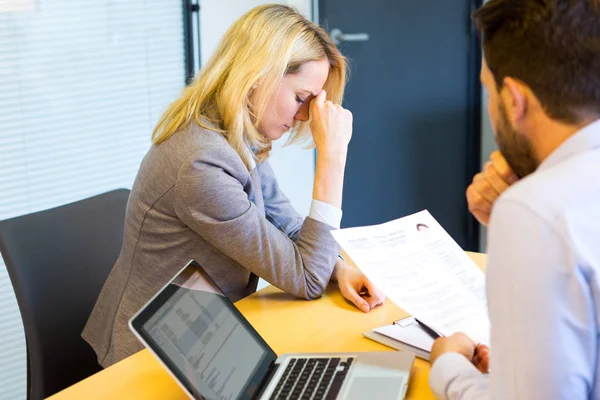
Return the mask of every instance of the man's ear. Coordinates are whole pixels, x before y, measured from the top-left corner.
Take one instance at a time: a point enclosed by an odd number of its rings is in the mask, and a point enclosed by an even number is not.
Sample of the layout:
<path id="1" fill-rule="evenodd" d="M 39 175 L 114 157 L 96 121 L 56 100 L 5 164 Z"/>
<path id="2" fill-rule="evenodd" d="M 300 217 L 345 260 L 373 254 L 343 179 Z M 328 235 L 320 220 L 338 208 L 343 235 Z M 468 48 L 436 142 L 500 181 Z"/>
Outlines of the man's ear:
<path id="1" fill-rule="evenodd" d="M 504 104 L 509 119 L 513 124 L 517 124 L 525 116 L 528 107 L 527 88 L 515 79 L 508 77 L 504 78 L 504 86 L 501 93 L 501 100 Z"/>

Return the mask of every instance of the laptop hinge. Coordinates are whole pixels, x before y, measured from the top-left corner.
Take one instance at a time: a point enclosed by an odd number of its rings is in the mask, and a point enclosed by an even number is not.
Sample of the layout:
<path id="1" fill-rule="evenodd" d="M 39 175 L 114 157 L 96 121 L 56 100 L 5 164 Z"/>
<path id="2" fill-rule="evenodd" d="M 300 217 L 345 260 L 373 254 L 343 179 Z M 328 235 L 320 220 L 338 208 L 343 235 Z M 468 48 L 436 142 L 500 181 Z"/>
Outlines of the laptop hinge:
<path id="1" fill-rule="evenodd" d="M 279 367 L 279 363 L 274 362 L 269 366 L 268 370 L 263 379 L 260 383 L 253 399 L 260 399 L 260 398 L 268 386 Z"/>

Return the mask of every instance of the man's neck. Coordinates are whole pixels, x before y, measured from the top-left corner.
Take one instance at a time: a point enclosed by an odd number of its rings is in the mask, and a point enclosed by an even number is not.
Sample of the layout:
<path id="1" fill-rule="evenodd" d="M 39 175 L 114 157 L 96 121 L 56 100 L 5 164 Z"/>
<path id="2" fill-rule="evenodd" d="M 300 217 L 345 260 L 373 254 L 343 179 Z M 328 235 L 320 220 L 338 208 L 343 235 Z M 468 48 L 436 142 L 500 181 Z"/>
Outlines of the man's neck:
<path id="1" fill-rule="evenodd" d="M 551 154 L 566 141 L 586 126 L 596 121 L 595 117 L 577 125 L 566 124 L 548 119 L 544 121 L 539 121 L 535 125 L 535 130 L 533 135 L 531 135 L 531 141 L 538 163 L 541 163 Z"/>

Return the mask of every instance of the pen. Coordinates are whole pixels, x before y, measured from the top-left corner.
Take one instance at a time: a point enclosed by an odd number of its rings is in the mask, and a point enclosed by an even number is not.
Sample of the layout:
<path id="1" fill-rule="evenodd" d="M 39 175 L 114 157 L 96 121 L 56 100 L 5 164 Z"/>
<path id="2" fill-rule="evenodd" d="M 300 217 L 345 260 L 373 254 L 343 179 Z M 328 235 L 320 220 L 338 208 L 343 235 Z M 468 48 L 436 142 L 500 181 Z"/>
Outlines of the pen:
<path id="1" fill-rule="evenodd" d="M 432 328 L 425 324 L 415 317 L 414 319 L 425 332 L 435 340 L 436 339 L 442 336 L 434 330 Z"/>

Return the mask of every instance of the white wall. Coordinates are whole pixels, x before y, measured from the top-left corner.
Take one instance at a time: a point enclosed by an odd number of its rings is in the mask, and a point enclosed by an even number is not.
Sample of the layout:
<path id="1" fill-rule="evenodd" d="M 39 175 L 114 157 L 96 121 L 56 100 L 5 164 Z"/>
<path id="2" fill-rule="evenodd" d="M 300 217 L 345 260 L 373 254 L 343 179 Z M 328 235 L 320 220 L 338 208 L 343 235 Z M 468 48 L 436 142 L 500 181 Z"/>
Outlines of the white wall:
<path id="1" fill-rule="evenodd" d="M 287 138 L 284 137 L 274 143 L 270 162 L 282 189 L 298 212 L 305 216 L 309 212 L 312 194 L 314 171 L 314 151 L 305 149 L 297 145 L 283 147 Z M 201 62 L 205 61 L 212 55 L 222 36 L 229 27 L 243 14 L 252 8 L 261 4 L 272 3 L 272 1 L 248 0 L 200 0 L 200 30 Z M 289 0 L 277 2 L 290 5 L 296 8 L 306 16 L 311 19 L 312 0 Z"/>

